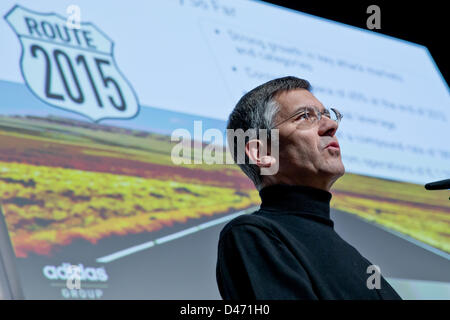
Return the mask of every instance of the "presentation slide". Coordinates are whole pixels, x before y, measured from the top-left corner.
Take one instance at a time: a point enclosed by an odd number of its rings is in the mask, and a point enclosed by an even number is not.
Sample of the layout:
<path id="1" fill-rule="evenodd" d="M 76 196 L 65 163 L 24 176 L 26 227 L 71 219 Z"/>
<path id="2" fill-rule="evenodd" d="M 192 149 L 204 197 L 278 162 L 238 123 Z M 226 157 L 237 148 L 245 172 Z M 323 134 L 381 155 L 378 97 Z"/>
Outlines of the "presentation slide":
<path id="1" fill-rule="evenodd" d="M 327 107 L 337 108 L 344 116 L 336 133 L 347 173 L 333 185 L 331 207 L 336 231 L 375 264 L 403 298 L 450 298 L 450 203 L 448 190 L 426 191 L 424 183 L 450 178 L 450 92 L 427 47 L 258 1 L 230 0 L 105 1 L 72 0 L 50 1 L 1 0 L 0 9 L 0 210 L 4 224 L 0 231 L 9 237 L 14 254 L 0 259 L 14 259 L 23 294 L 28 299 L 220 299 L 215 277 L 218 234 L 226 223 L 239 215 L 254 212 L 260 204 L 258 192 L 239 167 L 230 163 L 208 161 L 208 146 L 218 146 L 215 156 L 227 157 L 225 128 L 228 115 L 243 94 L 268 80 L 289 75 L 309 80 L 314 95 Z M 175 152 L 180 146 L 180 131 L 193 140 L 190 158 Z M 81 289 L 70 288 L 69 281 L 74 269 L 81 275 Z M 212 139 L 209 130 L 223 133 L 223 140 Z"/>

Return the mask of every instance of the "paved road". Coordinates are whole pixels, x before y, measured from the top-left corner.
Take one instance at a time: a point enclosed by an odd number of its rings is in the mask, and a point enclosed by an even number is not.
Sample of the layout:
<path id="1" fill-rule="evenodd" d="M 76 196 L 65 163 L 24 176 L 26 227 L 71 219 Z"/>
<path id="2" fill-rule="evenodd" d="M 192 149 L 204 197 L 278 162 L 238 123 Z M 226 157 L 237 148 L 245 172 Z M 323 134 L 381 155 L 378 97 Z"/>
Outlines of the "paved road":
<path id="1" fill-rule="evenodd" d="M 124 257 L 108 263 L 103 264 L 109 276 L 108 287 L 105 291 L 104 298 L 165 299 L 220 299 L 215 280 L 215 270 L 218 235 L 225 222 L 211 227 Z M 380 266 L 382 274 L 386 277 L 442 281 L 450 282 L 450 260 L 436 254 L 350 214 L 333 210 L 332 218 L 335 222 L 335 229 L 342 237 L 355 247 L 371 262 Z M 94 260 L 107 254 L 155 239 L 165 234 L 170 234 L 203 222 L 199 220 L 185 225 L 177 225 L 166 228 L 160 232 L 104 239 L 96 245 L 85 242 L 74 243 L 52 258 L 55 264 L 66 261 L 73 262 L 73 253 L 77 252 L 85 265 L 97 265 Z M 42 278 L 42 265 L 48 264 L 47 258 L 38 256 L 23 261 L 20 266 L 20 271 L 27 275 L 24 280 L 28 282 L 29 297 L 42 296 L 42 292 L 49 288 L 48 280 Z"/>

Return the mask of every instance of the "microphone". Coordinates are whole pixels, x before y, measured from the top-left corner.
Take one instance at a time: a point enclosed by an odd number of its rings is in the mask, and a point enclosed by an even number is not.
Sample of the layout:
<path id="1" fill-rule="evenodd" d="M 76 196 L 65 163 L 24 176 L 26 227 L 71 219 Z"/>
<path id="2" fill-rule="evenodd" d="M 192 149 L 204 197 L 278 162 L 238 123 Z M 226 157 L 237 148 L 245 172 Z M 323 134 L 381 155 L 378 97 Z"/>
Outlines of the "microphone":
<path id="1" fill-rule="evenodd" d="M 444 180 L 443 180 L 432 182 L 425 184 L 425 189 L 430 190 L 439 190 L 450 189 L 450 179 L 446 179 Z"/>

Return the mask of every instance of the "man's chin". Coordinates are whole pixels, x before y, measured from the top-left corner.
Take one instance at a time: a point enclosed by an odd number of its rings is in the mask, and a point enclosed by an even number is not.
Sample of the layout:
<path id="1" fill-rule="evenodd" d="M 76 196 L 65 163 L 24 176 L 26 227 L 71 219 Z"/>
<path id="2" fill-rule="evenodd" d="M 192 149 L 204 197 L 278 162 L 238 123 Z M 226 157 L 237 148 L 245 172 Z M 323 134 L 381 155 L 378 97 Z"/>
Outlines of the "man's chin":
<path id="1" fill-rule="evenodd" d="M 335 179 L 337 179 L 345 174 L 345 168 L 342 162 L 341 163 L 333 165 L 332 167 L 327 168 L 326 173 L 326 175 Z"/>
<path id="2" fill-rule="evenodd" d="M 329 185 L 330 187 L 340 178 L 345 174 L 345 168 L 342 166 L 343 167 L 338 170 L 334 170 L 334 171 L 330 173 L 329 177 L 330 185 Z"/>
<path id="3" fill-rule="evenodd" d="M 341 163 L 340 165 L 335 172 L 335 174 L 339 177 L 343 176 L 345 173 L 345 168 L 342 162 Z"/>

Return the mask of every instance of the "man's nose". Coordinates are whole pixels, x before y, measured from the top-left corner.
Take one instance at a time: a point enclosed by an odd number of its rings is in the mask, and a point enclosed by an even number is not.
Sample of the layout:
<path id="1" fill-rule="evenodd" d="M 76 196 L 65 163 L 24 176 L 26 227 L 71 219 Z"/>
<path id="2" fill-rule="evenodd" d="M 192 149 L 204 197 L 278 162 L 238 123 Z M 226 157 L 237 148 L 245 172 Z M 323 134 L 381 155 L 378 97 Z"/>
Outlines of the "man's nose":
<path id="1" fill-rule="evenodd" d="M 335 134 L 338 128 L 338 123 L 335 121 L 325 116 L 322 116 L 319 122 L 319 134 L 320 136 L 327 135 L 333 137 Z"/>

